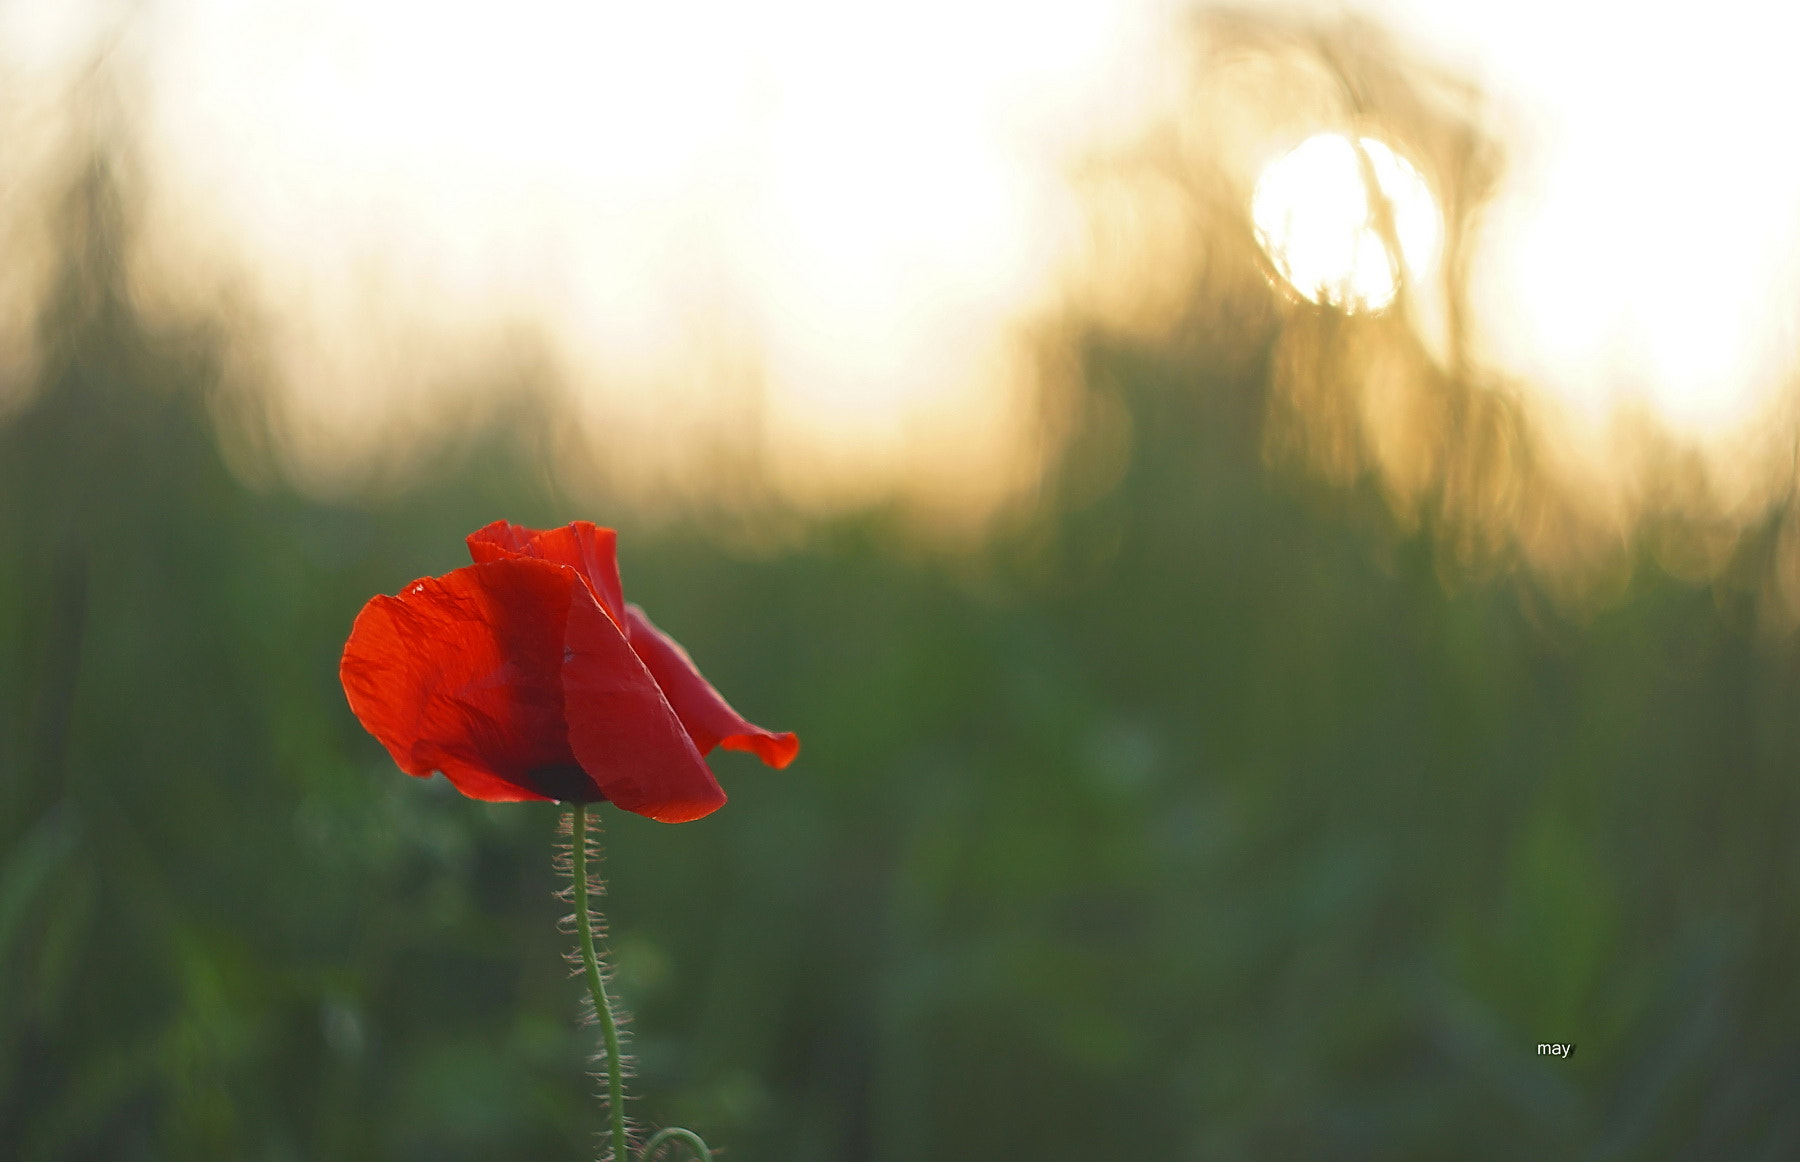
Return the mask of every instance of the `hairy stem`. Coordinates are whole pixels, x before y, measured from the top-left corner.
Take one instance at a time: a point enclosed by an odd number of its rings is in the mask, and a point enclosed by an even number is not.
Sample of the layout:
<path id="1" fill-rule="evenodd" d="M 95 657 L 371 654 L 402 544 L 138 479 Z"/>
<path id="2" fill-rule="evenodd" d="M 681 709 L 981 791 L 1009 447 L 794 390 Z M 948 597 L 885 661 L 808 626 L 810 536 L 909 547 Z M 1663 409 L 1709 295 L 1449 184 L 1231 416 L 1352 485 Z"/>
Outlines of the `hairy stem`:
<path id="1" fill-rule="evenodd" d="M 596 954 L 589 900 L 586 841 L 587 805 L 578 803 L 572 807 L 572 868 L 576 923 L 587 983 L 602 1031 L 607 1059 L 609 1110 L 611 1124 L 612 1162 L 629 1162 L 630 1157 L 625 1128 L 622 1067 L 617 1024 L 608 999 Z"/>

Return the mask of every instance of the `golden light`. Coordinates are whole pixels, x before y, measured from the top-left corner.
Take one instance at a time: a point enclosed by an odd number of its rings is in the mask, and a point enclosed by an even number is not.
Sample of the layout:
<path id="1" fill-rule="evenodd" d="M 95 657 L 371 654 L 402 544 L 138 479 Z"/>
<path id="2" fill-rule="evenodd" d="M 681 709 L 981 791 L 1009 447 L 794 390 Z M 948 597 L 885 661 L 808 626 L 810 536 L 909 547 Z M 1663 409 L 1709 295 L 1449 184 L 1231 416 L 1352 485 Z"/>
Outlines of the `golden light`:
<path id="1" fill-rule="evenodd" d="M 535 349 L 567 386 L 583 438 L 616 475 L 648 490 L 700 491 L 726 460 L 746 463 L 785 500 L 834 508 L 895 491 L 936 492 L 955 506 L 1014 487 L 1029 470 L 1029 392 L 1016 342 L 1020 325 L 1053 297 L 1074 214 L 1063 170 L 1115 125 L 1136 123 L 1146 87 L 1129 73 L 1154 51 L 1146 11 L 1095 0 L 1045 6 L 1010 0 L 845 7 L 822 0 L 621 2 L 533 0 L 507 7 L 405 0 L 323 0 L 301 14 L 274 3 L 179 0 L 144 24 L 158 180 L 150 216 L 162 248 L 149 298 L 190 301 L 216 293 L 217 256 L 240 263 L 238 285 L 262 299 L 272 365 L 284 380 L 289 449 L 307 480 L 388 458 L 473 368 L 519 346 Z"/>
<path id="2" fill-rule="evenodd" d="M 1781 444 L 1777 407 L 1792 397 L 1800 343 L 1800 162 L 1779 112 L 1800 106 L 1787 19 L 1750 0 L 1721 0 L 1703 16 L 1583 0 L 1480 6 L 1373 0 L 1342 6 L 1192 6 L 1168 0 L 920 0 L 916 3 L 525 0 L 502 9 L 455 0 L 320 0 L 303 8 L 263 0 L 0 5 L 7 155 L 0 159 L 0 381 L 12 380 L 47 280 L 51 220 L 28 193 L 55 186 L 53 107 L 104 59 L 117 68 L 132 148 L 138 247 L 128 258 L 140 307 L 181 319 L 223 310 L 230 372 L 269 387 L 281 472 L 306 488 L 351 490 L 481 415 L 513 405 L 527 367 L 572 420 L 559 429 L 641 496 L 702 495 L 753 479 L 779 502 L 830 508 L 908 492 L 967 507 L 1028 491 L 1048 435 L 1036 378 L 1078 364 L 1040 346 L 1092 326 L 1153 342 L 1210 309 L 1218 285 L 1266 305 L 1266 289 L 1236 247 L 1247 210 L 1271 271 L 1300 297 L 1349 312 L 1387 312 L 1360 340 L 1419 332 L 1429 375 L 1475 372 L 1533 402 L 1534 424 L 1568 445 L 1614 445 L 1620 418 L 1762 481 L 1732 494 L 1763 497 L 1784 485 L 1747 447 Z M 1385 363 L 1347 415 L 1420 453 L 1422 481 L 1448 456 Z M 1381 95 L 1429 90 L 1438 78 L 1471 98 L 1436 136 Z M 1332 71 L 1374 42 L 1388 71 L 1363 90 Z M 1197 47 L 1209 20 L 1250 32 L 1243 52 L 1206 57 Z M 1458 186 L 1470 142 L 1494 148 L 1491 184 Z M 1657 466 L 1594 469 L 1648 496 Z"/>
<path id="3" fill-rule="evenodd" d="M 1381 309 L 1393 303 L 1404 282 L 1420 282 L 1428 273 L 1442 239 L 1441 216 L 1425 180 L 1416 167 L 1376 138 L 1321 134 L 1308 139 L 1268 165 L 1256 183 L 1251 214 L 1259 243 L 1280 276 L 1297 292 L 1313 302 L 1354 312 Z"/>
<path id="4" fill-rule="evenodd" d="M 1527 0 L 1504 7 L 1438 4 L 1425 0 L 1374 0 L 1369 8 L 1480 83 L 1506 130 L 1507 173 L 1484 212 L 1469 255 L 1480 354 L 1586 424 L 1604 428 L 1620 410 L 1648 415 L 1681 440 L 1734 442 L 1769 419 L 1769 409 L 1793 385 L 1800 334 L 1800 154 L 1790 146 L 1789 110 L 1800 108 L 1800 74 L 1791 61 L 1800 18 L 1790 6 L 1726 0 L 1689 12 L 1652 5 L 1627 9 L 1606 0 Z"/>

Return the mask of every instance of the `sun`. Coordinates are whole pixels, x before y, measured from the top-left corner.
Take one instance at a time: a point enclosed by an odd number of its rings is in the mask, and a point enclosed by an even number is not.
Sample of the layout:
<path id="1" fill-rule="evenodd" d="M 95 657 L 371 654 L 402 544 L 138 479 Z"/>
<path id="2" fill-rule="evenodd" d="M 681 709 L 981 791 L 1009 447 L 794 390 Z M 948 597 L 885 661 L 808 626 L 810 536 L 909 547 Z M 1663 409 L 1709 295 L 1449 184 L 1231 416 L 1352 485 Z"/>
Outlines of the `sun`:
<path id="1" fill-rule="evenodd" d="M 1258 241 L 1282 279 L 1307 300 L 1351 312 L 1376 311 L 1393 304 L 1404 284 L 1424 278 L 1435 261 L 1442 236 L 1442 220 L 1434 198 L 1420 171 L 1383 142 L 1369 136 L 1353 140 L 1338 134 L 1321 134 L 1309 138 L 1268 165 L 1259 178 L 1252 199 L 1252 217 Z M 1391 213 L 1392 234 L 1383 225 L 1384 210 Z"/>

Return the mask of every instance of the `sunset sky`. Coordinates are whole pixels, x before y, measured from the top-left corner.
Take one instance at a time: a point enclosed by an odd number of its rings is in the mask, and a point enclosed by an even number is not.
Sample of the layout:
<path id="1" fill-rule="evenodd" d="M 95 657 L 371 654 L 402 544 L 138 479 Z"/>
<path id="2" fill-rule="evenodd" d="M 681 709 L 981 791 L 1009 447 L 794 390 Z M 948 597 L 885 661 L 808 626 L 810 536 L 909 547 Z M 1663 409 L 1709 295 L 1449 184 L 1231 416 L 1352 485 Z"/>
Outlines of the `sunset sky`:
<path id="1" fill-rule="evenodd" d="M 702 0 L 662 5 L 530 3 L 506 9 L 402 1 L 285 5 L 170 0 L 141 4 L 0 7 L 4 67 L 26 111 L 68 90 L 99 53 L 116 67 L 122 103 L 139 122 L 148 224 L 138 270 L 146 303 L 177 312 L 227 301 L 260 324 L 259 364 L 282 384 L 297 474 L 316 481 L 391 451 L 483 368 L 527 352 L 565 378 L 595 439 L 617 439 L 649 477 L 679 478 L 723 426 L 770 464 L 781 487 L 802 499 L 869 496 L 944 466 L 1003 490 L 1025 468 L 1034 327 L 1093 298 L 1098 269 L 1152 296 L 1192 254 L 1173 244 L 1107 259 L 1074 172 L 1184 114 L 1186 9 L 1163 3 L 936 3 L 857 7 L 789 0 L 748 7 Z M 1396 31 L 1403 45 L 1481 86 L 1505 135 L 1506 176 L 1473 241 L 1474 338 L 1479 359 L 1577 424 L 1602 429 L 1620 405 L 1648 410 L 1681 438 L 1725 447 L 1781 395 L 1795 368 L 1800 163 L 1778 114 L 1800 105 L 1800 85 L 1769 7 L 1730 0 L 1700 28 L 1673 12 L 1582 2 L 1477 8 L 1389 0 L 1357 10 Z M 1298 137 L 1255 142 L 1258 159 L 1279 157 Z M 1332 213 L 1328 182 L 1309 212 Z"/>

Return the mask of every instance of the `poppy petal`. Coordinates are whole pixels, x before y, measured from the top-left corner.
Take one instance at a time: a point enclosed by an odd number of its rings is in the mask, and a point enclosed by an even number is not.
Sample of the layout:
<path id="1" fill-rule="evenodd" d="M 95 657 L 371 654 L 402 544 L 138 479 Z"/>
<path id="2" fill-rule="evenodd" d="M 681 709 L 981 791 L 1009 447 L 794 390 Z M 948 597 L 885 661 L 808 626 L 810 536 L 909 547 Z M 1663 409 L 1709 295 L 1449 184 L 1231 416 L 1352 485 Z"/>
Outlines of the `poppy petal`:
<path id="1" fill-rule="evenodd" d="M 772 732 L 748 722 L 705 680 L 684 648 L 654 625 L 636 604 L 626 605 L 626 620 L 631 646 L 647 667 L 701 754 L 709 752 L 716 746 L 755 753 L 764 763 L 777 769 L 785 768 L 799 752 L 796 734 Z"/>
<path id="2" fill-rule="evenodd" d="M 503 520 L 496 520 L 466 537 L 465 541 L 478 563 L 498 558 L 494 556 L 483 556 L 478 554 L 476 548 L 477 544 L 506 550 L 500 557 L 512 555 L 525 555 L 525 548 L 538 531 Z"/>
<path id="3" fill-rule="evenodd" d="M 413 582 L 397 596 L 376 596 L 359 613 L 345 649 L 339 673 L 353 712 L 407 773 L 423 778 L 441 770 L 464 795 L 490 801 L 600 798 L 591 781 L 564 777 L 575 764 L 564 719 L 562 668 L 570 605 L 593 606 L 586 589 L 570 570 L 548 562 L 513 558 L 477 564 Z"/>
<path id="4" fill-rule="evenodd" d="M 576 758 L 610 800 L 622 808 L 664 822 L 684 822 L 710 814 L 727 799 L 652 674 L 607 613 L 596 603 L 580 600 L 570 605 L 562 671 L 569 741 Z"/>
<path id="5" fill-rule="evenodd" d="M 585 578 L 599 601 L 618 626 L 624 627 L 624 603 L 616 553 L 616 531 L 581 520 L 558 528 L 540 531 L 498 520 L 471 535 L 466 539 L 473 559 L 481 561 L 523 556 L 552 561 L 571 567 Z"/>

